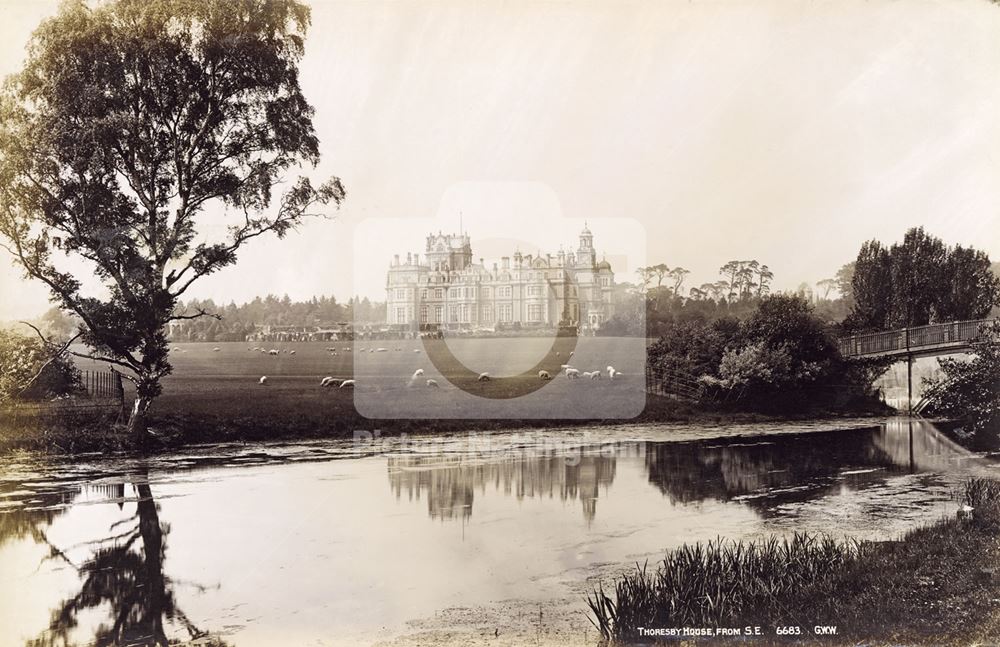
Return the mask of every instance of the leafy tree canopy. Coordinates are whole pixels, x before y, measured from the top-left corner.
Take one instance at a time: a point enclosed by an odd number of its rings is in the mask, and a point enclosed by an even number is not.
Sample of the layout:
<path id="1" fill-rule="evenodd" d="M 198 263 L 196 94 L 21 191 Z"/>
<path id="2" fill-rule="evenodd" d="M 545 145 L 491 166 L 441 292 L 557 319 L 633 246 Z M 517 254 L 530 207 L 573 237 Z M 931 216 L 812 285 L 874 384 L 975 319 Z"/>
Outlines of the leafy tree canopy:
<path id="1" fill-rule="evenodd" d="M 35 31 L 23 70 L 9 79 L 0 97 L 0 234 L 27 276 L 46 283 L 56 303 L 82 320 L 83 340 L 98 358 L 121 367 L 136 384 L 138 396 L 130 425 L 140 435 L 147 407 L 160 390 L 159 379 L 170 372 L 163 329 L 169 321 L 208 315 L 204 312 L 177 315 L 174 305 L 195 281 L 235 262 L 239 248 L 267 232 L 283 238 L 320 204 L 341 202 L 346 192 L 337 178 L 316 187 L 302 176 L 274 200 L 273 192 L 288 170 L 318 163 L 319 149 L 312 122 L 313 111 L 298 85 L 298 66 L 309 21 L 309 8 L 294 0 L 117 0 L 93 4 L 70 0 Z M 85 258 L 107 289 L 107 299 L 85 295 L 77 277 L 57 267 L 61 254 Z M 224 241 L 204 242 L 201 217 L 212 203 L 232 219 Z"/>

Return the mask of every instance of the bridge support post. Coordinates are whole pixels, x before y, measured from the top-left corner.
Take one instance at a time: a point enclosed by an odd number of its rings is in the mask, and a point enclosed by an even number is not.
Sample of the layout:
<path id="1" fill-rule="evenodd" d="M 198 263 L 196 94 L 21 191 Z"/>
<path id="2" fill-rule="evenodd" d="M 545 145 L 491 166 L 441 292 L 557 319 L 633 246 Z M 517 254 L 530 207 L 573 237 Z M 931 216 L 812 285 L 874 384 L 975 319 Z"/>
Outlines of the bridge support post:
<path id="1" fill-rule="evenodd" d="M 908 415 L 912 416 L 913 412 L 912 391 L 912 370 L 913 358 L 912 354 L 907 354 L 907 407 Z"/>

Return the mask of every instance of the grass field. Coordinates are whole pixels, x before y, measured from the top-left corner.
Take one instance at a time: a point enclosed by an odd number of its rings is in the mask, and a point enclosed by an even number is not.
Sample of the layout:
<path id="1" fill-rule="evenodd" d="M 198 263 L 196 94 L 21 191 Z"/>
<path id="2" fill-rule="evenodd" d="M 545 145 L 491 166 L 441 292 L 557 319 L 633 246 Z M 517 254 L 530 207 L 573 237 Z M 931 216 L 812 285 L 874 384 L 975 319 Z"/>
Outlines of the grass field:
<path id="1" fill-rule="evenodd" d="M 472 395 L 449 383 L 449 378 L 461 383 L 462 370 L 436 370 L 419 340 L 387 340 L 371 342 L 322 342 L 172 343 L 170 358 L 175 372 L 163 380 L 163 392 L 150 412 L 155 424 L 187 437 L 224 438 L 230 437 L 345 436 L 357 429 L 396 431 L 429 431 L 444 428 L 464 429 L 470 427 L 469 418 L 495 420 L 486 426 L 511 426 L 511 419 L 547 417 L 564 420 L 620 418 L 640 415 L 645 401 L 643 364 L 645 348 L 643 339 L 579 338 L 572 360 L 563 359 L 583 371 L 604 369 L 603 380 L 569 380 L 554 367 L 554 379 L 543 384 L 534 373 L 519 378 L 503 379 L 532 369 L 552 343 L 543 338 L 450 339 L 448 345 L 472 372 L 489 372 L 496 380 L 465 385 Z M 504 389 L 516 388 L 521 381 L 544 387 L 519 404 L 517 400 L 505 400 Z M 357 388 L 324 388 L 319 384 L 326 375 L 340 379 L 357 378 Z M 608 364 L 625 374 L 614 381 L 606 379 Z M 362 412 L 376 414 L 372 420 L 360 414 L 354 400 L 365 403 Z M 95 363 L 80 359 L 80 368 L 104 368 Z M 410 383 L 416 369 L 424 369 L 424 376 Z M 429 377 L 438 381 L 438 389 L 425 386 Z M 267 376 L 267 385 L 259 384 L 260 377 Z M 501 412 L 498 401 L 508 407 Z"/>

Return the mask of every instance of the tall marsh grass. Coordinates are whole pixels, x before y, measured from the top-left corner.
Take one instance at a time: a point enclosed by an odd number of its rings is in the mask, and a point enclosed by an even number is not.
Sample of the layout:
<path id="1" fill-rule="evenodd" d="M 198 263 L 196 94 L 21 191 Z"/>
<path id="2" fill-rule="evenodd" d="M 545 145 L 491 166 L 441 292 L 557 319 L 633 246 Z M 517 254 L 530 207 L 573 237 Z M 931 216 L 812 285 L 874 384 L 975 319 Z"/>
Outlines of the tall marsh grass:
<path id="1" fill-rule="evenodd" d="M 797 533 L 790 537 L 745 541 L 719 540 L 682 546 L 669 552 L 653 572 L 645 564 L 618 580 L 612 593 L 599 586 L 587 599 L 591 620 L 605 640 L 628 642 L 639 639 L 638 628 L 743 626 L 780 619 L 795 619 L 798 604 L 808 590 L 812 601 L 837 591 L 851 597 L 880 578 L 879 573 L 892 572 L 898 546 L 907 542 L 878 542 L 849 539 L 839 541 L 829 536 Z M 973 510 L 964 519 L 987 531 L 1000 529 L 1000 482 L 984 479 L 969 479 L 960 493 L 960 499 Z M 927 535 L 914 541 L 926 541 Z"/>
<path id="2" fill-rule="evenodd" d="M 588 599 L 593 622 L 605 638 L 623 640 L 639 627 L 690 627 L 713 626 L 742 621 L 744 613 L 751 612 L 754 620 L 761 617 L 762 606 L 770 606 L 814 581 L 842 568 L 865 550 L 865 543 L 856 541 L 838 542 L 831 537 L 797 533 L 789 538 L 771 538 L 754 541 L 729 541 L 721 539 L 703 544 L 684 545 L 670 552 L 654 573 L 644 566 L 625 576 L 616 584 L 613 599 L 600 587 Z"/>

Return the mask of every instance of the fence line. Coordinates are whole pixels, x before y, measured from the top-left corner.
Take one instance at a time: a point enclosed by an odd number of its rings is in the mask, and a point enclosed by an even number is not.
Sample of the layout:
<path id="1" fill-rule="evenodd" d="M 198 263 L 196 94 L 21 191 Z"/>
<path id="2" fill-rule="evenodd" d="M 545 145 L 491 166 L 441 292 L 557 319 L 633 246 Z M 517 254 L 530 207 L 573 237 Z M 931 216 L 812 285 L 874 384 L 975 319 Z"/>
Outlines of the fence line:
<path id="1" fill-rule="evenodd" d="M 70 411 L 106 409 L 112 406 L 123 409 L 125 404 L 125 393 L 120 375 L 115 371 L 109 370 L 83 370 L 80 375 L 82 390 L 70 397 L 46 401 L 29 401 L 8 403 L 0 406 L 0 412 L 7 416 L 47 414 L 57 414 Z"/>

